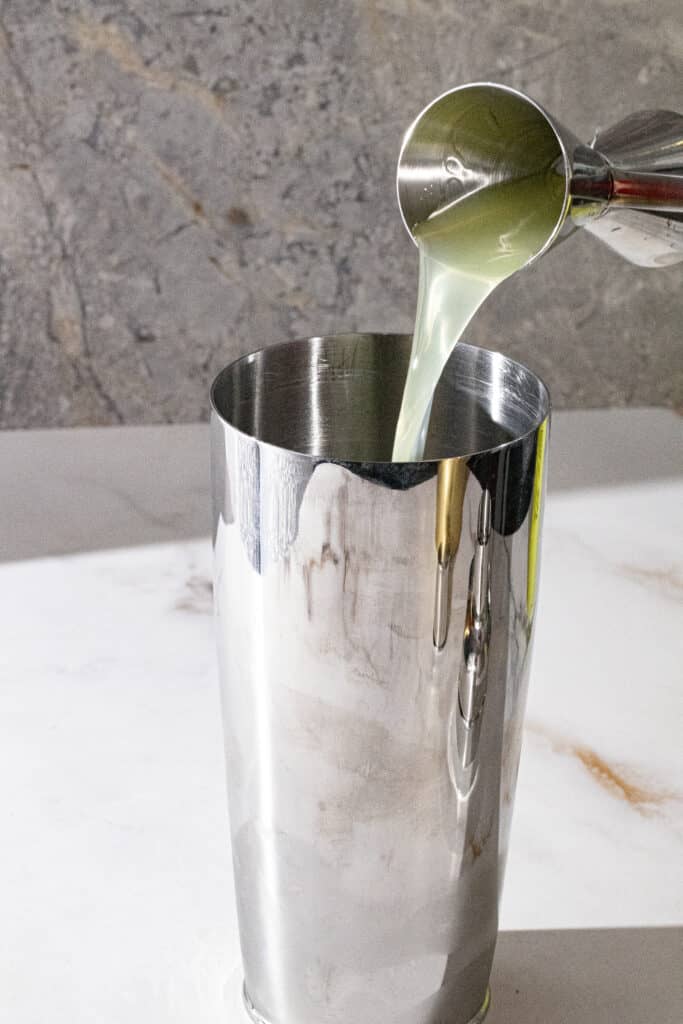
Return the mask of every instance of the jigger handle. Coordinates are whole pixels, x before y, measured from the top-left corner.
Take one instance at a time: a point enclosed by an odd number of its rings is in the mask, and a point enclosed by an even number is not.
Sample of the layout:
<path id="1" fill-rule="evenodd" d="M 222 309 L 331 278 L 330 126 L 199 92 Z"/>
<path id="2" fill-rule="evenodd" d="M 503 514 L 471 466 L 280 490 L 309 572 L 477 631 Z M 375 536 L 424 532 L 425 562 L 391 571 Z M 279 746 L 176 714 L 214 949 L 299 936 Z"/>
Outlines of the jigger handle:
<path id="1" fill-rule="evenodd" d="M 656 173 L 647 174 L 623 171 L 611 166 L 608 173 L 598 178 L 579 176 L 571 180 L 571 194 L 573 198 L 605 202 L 614 207 L 625 207 L 656 212 L 683 213 L 683 175 Z"/>

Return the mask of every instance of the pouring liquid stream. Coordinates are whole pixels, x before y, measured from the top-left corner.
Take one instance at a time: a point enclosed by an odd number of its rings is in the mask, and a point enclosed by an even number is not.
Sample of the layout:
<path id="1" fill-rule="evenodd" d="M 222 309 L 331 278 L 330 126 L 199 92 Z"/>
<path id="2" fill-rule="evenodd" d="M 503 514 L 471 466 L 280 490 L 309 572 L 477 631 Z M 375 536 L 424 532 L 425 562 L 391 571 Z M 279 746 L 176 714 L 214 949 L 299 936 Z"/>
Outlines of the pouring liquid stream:
<path id="1" fill-rule="evenodd" d="M 538 170 L 523 177 L 485 186 L 439 209 L 413 231 L 419 250 L 419 275 L 417 309 L 410 361 L 394 443 L 392 461 L 419 461 L 424 454 L 434 393 L 445 364 L 476 311 L 498 284 L 522 267 L 541 250 L 554 231 L 564 196 L 564 179 L 554 168 L 554 154 L 543 159 Z"/>

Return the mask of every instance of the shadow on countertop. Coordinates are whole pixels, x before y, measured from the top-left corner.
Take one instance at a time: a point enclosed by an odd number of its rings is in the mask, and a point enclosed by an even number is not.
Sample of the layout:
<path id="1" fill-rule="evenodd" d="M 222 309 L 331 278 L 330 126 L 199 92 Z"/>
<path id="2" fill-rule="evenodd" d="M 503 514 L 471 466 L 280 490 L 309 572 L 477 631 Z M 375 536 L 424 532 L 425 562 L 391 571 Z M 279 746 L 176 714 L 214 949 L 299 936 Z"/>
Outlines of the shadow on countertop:
<path id="1" fill-rule="evenodd" d="M 492 976 L 492 1006 L 486 1024 L 652 1024 L 680 1024 L 683 1001 L 683 928 L 636 928 L 624 929 L 505 932 L 500 934 Z"/>

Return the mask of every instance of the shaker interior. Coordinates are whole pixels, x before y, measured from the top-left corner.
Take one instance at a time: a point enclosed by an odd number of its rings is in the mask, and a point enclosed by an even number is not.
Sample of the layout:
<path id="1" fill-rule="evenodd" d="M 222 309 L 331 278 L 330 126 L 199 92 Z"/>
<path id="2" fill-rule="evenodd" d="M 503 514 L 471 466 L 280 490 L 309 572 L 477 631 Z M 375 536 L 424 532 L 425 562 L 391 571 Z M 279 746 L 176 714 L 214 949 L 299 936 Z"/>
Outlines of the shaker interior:
<path id="1" fill-rule="evenodd" d="M 263 442 L 317 457 L 356 462 L 390 462 L 394 436 L 409 359 L 411 339 L 408 335 L 348 334 L 313 338 L 272 346 L 237 360 L 222 371 L 213 383 L 212 400 L 216 412 L 234 428 Z M 549 412 L 549 396 L 543 384 L 524 366 L 499 354 L 461 343 L 456 346 L 436 390 L 424 461 L 468 455 L 507 443 L 536 428 Z"/>

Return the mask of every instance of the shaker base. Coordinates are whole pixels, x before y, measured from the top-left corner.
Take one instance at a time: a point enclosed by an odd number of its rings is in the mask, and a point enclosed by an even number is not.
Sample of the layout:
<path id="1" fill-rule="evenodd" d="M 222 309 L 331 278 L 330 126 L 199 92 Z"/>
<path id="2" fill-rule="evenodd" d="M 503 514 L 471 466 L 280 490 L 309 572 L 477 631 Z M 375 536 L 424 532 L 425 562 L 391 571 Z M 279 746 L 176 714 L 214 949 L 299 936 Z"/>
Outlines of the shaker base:
<path id="1" fill-rule="evenodd" d="M 246 1011 L 253 1024 L 276 1024 L 276 1022 L 269 1021 L 260 1014 L 254 1006 L 250 998 L 245 985 L 243 985 L 243 1000 Z M 491 1000 L 491 996 L 490 989 L 487 988 L 485 999 L 480 1009 L 475 1016 L 470 1019 L 466 1024 L 482 1024 L 486 1017 L 490 1008 Z M 289 1022 L 281 1022 L 281 1024 L 289 1024 Z M 295 1024 L 295 1022 L 290 1023 Z"/>

